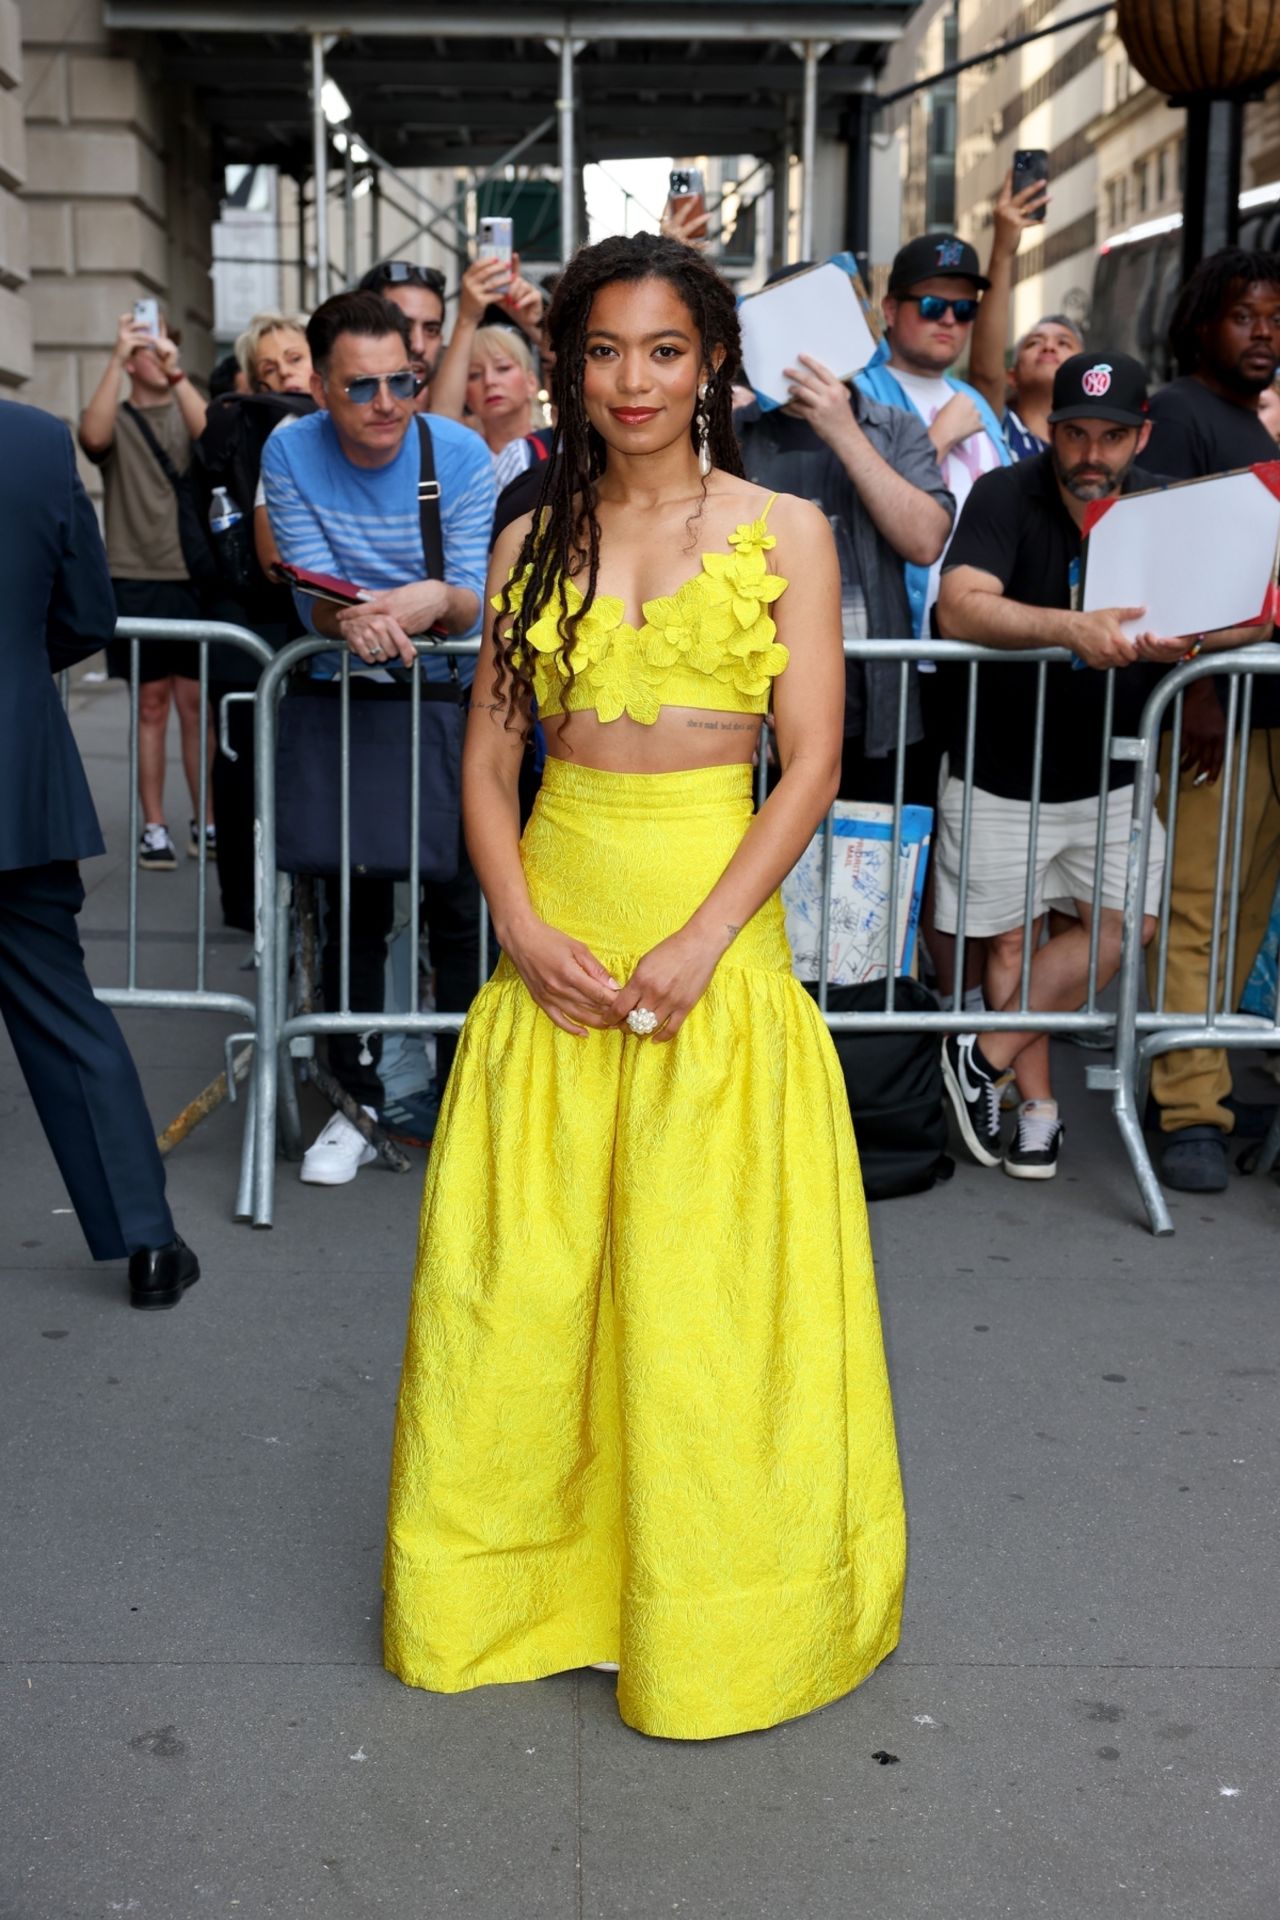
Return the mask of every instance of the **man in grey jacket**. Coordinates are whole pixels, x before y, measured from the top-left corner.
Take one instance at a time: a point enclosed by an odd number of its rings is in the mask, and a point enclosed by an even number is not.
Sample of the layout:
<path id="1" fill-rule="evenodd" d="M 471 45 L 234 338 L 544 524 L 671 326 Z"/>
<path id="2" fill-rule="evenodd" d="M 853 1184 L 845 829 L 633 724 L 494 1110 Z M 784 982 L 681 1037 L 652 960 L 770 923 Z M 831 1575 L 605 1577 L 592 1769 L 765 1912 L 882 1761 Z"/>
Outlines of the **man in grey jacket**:
<path id="1" fill-rule="evenodd" d="M 951 530 L 955 504 L 942 479 L 932 442 L 917 416 L 883 405 L 840 381 L 821 364 L 802 354 L 788 373 L 791 395 L 785 407 L 764 413 L 755 401 L 734 415 L 747 478 L 771 489 L 796 494 L 817 503 L 831 520 L 840 555 L 846 638 L 911 638 L 912 624 L 903 571 L 904 563 L 927 567 L 941 554 Z M 846 673 L 845 737 L 840 797 L 876 801 L 892 800 L 900 676 L 897 664 L 848 662 Z M 908 751 L 904 791 L 907 802 L 935 806 L 937 771 Z M 907 748 L 924 740 L 918 680 L 914 667 L 908 680 Z"/>

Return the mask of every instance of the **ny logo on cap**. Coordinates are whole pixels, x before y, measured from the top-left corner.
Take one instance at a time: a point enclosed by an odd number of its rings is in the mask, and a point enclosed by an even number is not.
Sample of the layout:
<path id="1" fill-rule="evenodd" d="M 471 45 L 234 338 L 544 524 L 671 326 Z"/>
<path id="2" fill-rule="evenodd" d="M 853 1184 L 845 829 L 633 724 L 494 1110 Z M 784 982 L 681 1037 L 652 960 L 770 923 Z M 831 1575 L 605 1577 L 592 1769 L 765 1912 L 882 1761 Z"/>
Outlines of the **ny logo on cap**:
<path id="1" fill-rule="evenodd" d="M 1107 363 L 1100 363 L 1083 373 L 1081 384 L 1085 394 L 1092 398 L 1099 398 L 1107 395 L 1112 383 L 1112 367 Z"/>
<path id="2" fill-rule="evenodd" d="M 956 239 L 949 239 L 939 244 L 936 250 L 938 265 L 942 267 L 953 267 L 961 264 L 964 257 L 964 247 L 962 242 Z"/>

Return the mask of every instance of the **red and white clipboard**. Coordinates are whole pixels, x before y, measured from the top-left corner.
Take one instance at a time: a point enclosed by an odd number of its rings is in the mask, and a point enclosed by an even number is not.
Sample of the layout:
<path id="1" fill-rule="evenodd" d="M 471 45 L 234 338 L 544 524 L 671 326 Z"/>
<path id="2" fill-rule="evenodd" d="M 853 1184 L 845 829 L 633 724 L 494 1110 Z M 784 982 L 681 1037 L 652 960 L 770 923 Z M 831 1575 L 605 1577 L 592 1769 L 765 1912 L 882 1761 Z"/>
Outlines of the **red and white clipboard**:
<path id="1" fill-rule="evenodd" d="M 1123 623 L 1125 633 L 1151 632 L 1167 638 L 1251 625 L 1270 628 L 1277 618 L 1277 569 L 1280 564 L 1280 459 L 1229 472 L 1090 503 L 1085 514 L 1080 606 L 1086 612 L 1121 606 L 1143 607 L 1142 617 Z"/>

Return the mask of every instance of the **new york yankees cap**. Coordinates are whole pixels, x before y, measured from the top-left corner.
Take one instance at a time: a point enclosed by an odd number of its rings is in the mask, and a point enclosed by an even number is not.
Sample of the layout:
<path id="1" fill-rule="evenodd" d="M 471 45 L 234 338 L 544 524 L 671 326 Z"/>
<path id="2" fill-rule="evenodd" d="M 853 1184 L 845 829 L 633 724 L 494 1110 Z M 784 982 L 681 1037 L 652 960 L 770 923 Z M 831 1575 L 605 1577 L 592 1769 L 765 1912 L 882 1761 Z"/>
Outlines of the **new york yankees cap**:
<path id="1" fill-rule="evenodd" d="M 1098 418 L 1129 426 L 1142 426 L 1150 415 L 1145 372 L 1138 360 L 1124 353 L 1079 353 L 1062 362 L 1055 372 L 1051 410 L 1048 417 L 1050 423 L 1079 418 Z"/>
<path id="2" fill-rule="evenodd" d="M 978 254 L 971 244 L 950 233 L 936 232 L 917 237 L 905 244 L 895 256 L 891 268 L 887 291 L 894 296 L 904 293 L 923 281 L 941 276 L 963 277 L 973 282 L 976 290 L 987 290 L 991 281 L 981 273 Z"/>

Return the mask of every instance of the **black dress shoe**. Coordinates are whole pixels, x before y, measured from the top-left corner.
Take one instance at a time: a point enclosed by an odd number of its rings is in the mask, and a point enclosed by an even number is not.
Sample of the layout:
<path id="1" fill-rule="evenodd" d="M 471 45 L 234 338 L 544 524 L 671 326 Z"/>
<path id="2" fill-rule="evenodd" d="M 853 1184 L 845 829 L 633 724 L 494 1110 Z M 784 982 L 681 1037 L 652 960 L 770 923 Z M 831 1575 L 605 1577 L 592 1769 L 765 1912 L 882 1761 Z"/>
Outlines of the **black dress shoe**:
<path id="1" fill-rule="evenodd" d="M 185 1290 L 200 1277 L 199 1263 L 194 1253 L 179 1237 L 172 1242 L 159 1248 L 139 1249 L 129 1257 L 130 1302 L 133 1307 L 143 1309 L 166 1309 L 177 1304 Z"/>

